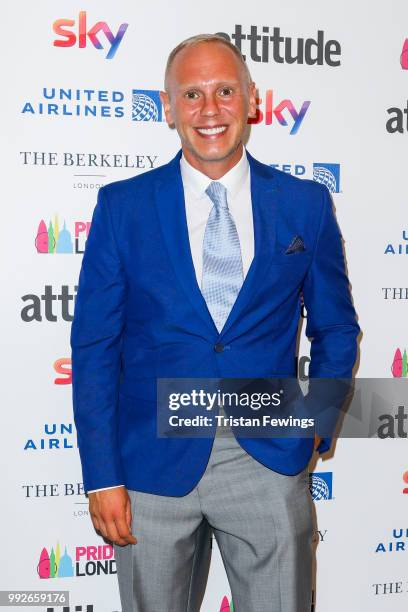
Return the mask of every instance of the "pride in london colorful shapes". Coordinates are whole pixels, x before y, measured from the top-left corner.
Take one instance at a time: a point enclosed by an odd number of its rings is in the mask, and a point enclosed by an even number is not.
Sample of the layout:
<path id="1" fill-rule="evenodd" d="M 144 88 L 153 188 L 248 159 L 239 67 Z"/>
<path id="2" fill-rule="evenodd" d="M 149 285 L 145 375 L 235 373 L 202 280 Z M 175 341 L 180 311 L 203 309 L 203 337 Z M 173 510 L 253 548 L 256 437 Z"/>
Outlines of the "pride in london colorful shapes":
<path id="1" fill-rule="evenodd" d="M 225 595 L 221 603 L 220 611 L 218 612 L 234 612 L 234 608 L 232 600 L 231 599 L 231 603 L 229 602 L 227 597 Z"/>
<path id="2" fill-rule="evenodd" d="M 406 349 L 401 354 L 401 350 L 398 348 L 396 349 L 391 369 L 393 376 L 397 378 L 404 377 L 408 377 L 408 359 Z"/>
<path id="3" fill-rule="evenodd" d="M 41 551 L 39 562 L 37 566 L 37 573 L 41 579 L 72 577 L 74 573 L 72 558 L 68 555 L 66 546 L 63 556 L 60 555 L 60 546 L 58 542 L 56 548 L 52 547 L 50 555 L 45 547 Z"/>

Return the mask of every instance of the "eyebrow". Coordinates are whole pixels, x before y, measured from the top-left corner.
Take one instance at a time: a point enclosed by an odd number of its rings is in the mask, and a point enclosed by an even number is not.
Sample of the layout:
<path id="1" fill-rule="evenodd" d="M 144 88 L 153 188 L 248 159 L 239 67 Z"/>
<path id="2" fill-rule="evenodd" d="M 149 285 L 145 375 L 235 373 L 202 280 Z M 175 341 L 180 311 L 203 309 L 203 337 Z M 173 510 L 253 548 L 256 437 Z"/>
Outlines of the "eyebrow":
<path id="1" fill-rule="evenodd" d="M 181 84 L 177 86 L 177 90 L 200 89 L 202 86 L 202 84 L 196 84 L 193 83 L 189 84 Z M 235 86 L 240 85 L 240 81 L 234 80 L 235 81 L 229 80 L 224 80 L 215 84 L 216 87 L 225 86 Z"/>

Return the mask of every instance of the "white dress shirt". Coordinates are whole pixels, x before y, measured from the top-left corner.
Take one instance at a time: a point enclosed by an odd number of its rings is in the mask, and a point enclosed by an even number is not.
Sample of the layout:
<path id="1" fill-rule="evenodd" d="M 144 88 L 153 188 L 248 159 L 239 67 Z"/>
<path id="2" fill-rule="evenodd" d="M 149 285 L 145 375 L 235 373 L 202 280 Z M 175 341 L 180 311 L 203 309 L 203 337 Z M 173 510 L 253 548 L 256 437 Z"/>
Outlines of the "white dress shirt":
<path id="1" fill-rule="evenodd" d="M 205 191 L 213 179 L 193 167 L 182 154 L 180 161 L 180 167 L 184 191 L 185 207 L 191 253 L 198 284 L 201 288 L 203 242 L 206 224 L 211 210 L 214 204 Z M 243 267 L 243 274 L 245 278 L 253 258 L 254 252 L 254 239 L 252 205 L 250 185 L 250 168 L 244 147 L 243 153 L 237 164 L 218 180 L 227 188 L 227 199 L 229 210 L 235 222 L 240 243 Z M 116 485 L 89 491 L 87 493 L 115 488 L 125 485 Z"/>
<path id="2" fill-rule="evenodd" d="M 212 181 L 209 177 L 193 167 L 187 161 L 183 155 L 180 160 L 180 167 L 184 190 L 186 214 L 191 253 L 198 283 L 201 289 L 203 239 L 206 225 L 213 203 L 205 191 Z M 240 161 L 218 180 L 227 188 L 227 199 L 229 210 L 235 222 L 240 242 L 242 258 L 244 279 L 250 266 L 254 252 L 254 240 L 250 183 L 250 168 L 244 147 Z"/>

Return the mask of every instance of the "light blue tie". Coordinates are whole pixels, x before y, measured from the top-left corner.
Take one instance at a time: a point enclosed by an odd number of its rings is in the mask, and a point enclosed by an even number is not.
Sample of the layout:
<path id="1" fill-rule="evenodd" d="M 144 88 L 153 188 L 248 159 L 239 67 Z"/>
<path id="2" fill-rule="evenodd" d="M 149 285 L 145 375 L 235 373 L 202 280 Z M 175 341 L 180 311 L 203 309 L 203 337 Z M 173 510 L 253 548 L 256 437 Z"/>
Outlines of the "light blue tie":
<path id="1" fill-rule="evenodd" d="M 220 332 L 232 308 L 243 282 L 243 269 L 240 243 L 235 223 L 228 208 L 226 188 L 223 184 L 217 181 L 212 181 L 206 190 L 206 193 L 214 204 L 210 212 L 205 230 L 203 245 L 203 269 L 201 290 L 217 329 Z"/>

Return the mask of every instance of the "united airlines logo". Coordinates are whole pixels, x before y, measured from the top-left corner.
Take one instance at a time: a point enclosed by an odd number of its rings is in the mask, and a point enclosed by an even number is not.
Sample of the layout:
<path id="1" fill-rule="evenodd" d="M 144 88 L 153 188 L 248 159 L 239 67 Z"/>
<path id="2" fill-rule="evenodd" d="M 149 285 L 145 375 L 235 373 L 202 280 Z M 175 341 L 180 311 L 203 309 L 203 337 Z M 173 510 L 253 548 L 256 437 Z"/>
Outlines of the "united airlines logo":
<path id="1" fill-rule="evenodd" d="M 134 89 L 132 92 L 132 121 L 150 121 L 159 122 L 163 121 L 163 117 L 162 106 L 158 90 L 140 90 Z"/>
<path id="2" fill-rule="evenodd" d="M 315 472 L 310 475 L 310 490 L 312 497 L 313 501 L 327 500 L 332 500 L 333 482 L 333 472 Z"/>
<path id="3" fill-rule="evenodd" d="M 313 180 L 320 183 L 325 185 L 331 193 L 340 193 L 340 164 L 318 163 L 313 163 Z"/>

